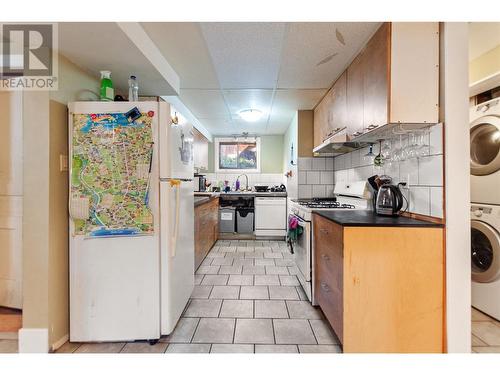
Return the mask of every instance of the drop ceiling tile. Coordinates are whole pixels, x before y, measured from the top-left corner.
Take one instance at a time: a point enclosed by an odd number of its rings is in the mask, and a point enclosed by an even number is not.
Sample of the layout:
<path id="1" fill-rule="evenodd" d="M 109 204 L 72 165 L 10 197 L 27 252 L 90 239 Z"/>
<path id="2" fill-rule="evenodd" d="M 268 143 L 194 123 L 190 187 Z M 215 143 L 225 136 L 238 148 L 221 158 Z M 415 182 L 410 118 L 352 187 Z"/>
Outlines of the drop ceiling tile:
<path id="1" fill-rule="evenodd" d="M 140 24 L 156 45 L 165 58 L 179 75 L 181 88 L 194 88 L 215 89 L 219 88 L 217 76 L 209 53 L 198 23 L 178 22 L 148 22 Z"/>
<path id="2" fill-rule="evenodd" d="M 272 102 L 273 90 L 265 90 L 255 89 L 253 90 L 224 90 L 223 94 L 233 118 L 238 118 L 238 113 L 242 110 L 251 108 L 253 109 L 257 109 L 263 112 L 263 118 L 266 118 L 270 111 Z"/>
<path id="3" fill-rule="evenodd" d="M 285 29 L 285 23 L 201 23 L 200 26 L 204 37 L 222 88 L 274 88 L 278 77 L 281 52 Z"/>
<path id="4" fill-rule="evenodd" d="M 278 84 L 278 88 L 328 88 L 348 65 L 381 23 L 352 22 L 350 23 L 291 23 L 287 25 L 287 31 L 284 44 Z"/>
<path id="5" fill-rule="evenodd" d="M 183 102 L 197 118 L 225 118 L 230 116 L 222 94 L 220 90 L 207 90 L 185 89 L 181 89 L 180 93 L 180 97 Z"/>

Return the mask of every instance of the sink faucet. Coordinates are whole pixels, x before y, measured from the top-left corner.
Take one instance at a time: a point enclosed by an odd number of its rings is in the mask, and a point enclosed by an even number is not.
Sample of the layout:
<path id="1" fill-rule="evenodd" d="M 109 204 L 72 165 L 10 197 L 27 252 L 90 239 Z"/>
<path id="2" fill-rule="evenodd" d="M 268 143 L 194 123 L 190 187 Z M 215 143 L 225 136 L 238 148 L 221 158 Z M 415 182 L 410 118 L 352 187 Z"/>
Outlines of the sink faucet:
<path id="1" fill-rule="evenodd" d="M 242 174 L 237 177 L 237 181 L 239 181 L 239 179 L 242 175 L 243 176 L 246 178 L 246 182 L 245 191 L 249 190 L 248 189 L 248 176 L 246 174 Z"/>

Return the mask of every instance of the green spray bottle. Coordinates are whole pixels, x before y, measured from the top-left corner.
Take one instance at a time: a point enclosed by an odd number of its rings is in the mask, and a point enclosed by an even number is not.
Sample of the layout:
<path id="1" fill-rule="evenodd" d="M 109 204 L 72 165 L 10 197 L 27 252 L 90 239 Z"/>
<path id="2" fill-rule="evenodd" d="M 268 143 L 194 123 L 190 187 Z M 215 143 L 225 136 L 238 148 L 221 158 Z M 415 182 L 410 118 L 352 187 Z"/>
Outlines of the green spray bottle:
<path id="1" fill-rule="evenodd" d="M 100 96 L 100 100 L 103 101 L 113 101 L 114 99 L 114 93 L 113 84 L 110 77 L 112 72 L 108 71 L 101 71 L 101 79 Z"/>

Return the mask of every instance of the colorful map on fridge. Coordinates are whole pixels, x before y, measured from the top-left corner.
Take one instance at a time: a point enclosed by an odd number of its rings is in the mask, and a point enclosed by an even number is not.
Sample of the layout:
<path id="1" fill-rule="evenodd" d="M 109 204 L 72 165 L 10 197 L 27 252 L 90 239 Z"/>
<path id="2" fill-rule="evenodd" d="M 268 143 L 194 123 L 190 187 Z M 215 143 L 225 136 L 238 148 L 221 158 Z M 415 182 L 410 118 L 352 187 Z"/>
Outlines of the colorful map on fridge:
<path id="1" fill-rule="evenodd" d="M 131 123 L 123 113 L 97 114 L 73 114 L 71 183 L 70 190 L 70 214 L 74 221 L 74 235 L 99 236 L 131 236 L 152 234 L 154 230 L 152 213 L 148 206 L 148 195 L 153 146 L 152 129 L 152 121 L 154 114 L 151 110 Z"/>

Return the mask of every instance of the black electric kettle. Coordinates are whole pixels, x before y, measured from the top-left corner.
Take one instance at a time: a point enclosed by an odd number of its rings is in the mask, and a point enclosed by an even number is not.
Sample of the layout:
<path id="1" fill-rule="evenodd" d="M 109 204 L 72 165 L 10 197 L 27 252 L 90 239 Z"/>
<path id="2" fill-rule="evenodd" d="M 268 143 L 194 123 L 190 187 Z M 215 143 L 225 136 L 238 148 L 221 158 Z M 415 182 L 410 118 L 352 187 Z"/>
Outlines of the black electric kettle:
<path id="1" fill-rule="evenodd" d="M 387 184 L 381 185 L 377 193 L 375 210 L 378 215 L 389 216 L 398 216 L 400 213 L 404 203 L 405 199 L 399 187 L 401 185 L 407 185 L 404 183 L 400 183 L 396 185 Z"/>

